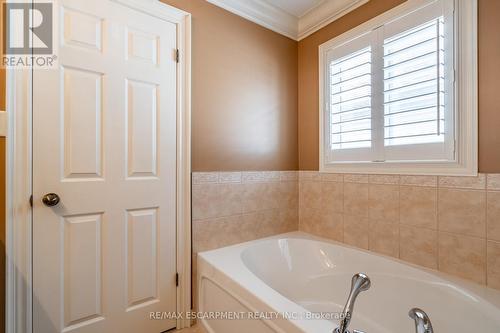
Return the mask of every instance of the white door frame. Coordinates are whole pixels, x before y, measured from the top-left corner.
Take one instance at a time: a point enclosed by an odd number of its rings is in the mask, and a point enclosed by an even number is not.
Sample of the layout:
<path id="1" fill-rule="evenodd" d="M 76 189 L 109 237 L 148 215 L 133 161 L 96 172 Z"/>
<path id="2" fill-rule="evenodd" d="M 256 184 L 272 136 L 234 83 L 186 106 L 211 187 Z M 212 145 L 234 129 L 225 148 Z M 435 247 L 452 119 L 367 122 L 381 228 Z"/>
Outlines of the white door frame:
<path id="1" fill-rule="evenodd" d="M 30 202 L 32 191 L 32 74 L 30 69 L 7 69 L 7 103 L 8 119 L 6 167 L 7 171 L 6 206 L 6 333 L 32 333 L 32 213 Z M 176 263 L 179 276 L 179 284 L 177 290 L 177 312 L 188 313 L 191 309 L 191 97 L 191 14 L 154 0 L 110 0 L 136 10 L 176 24 L 177 28 L 177 41 L 179 52 L 179 60 L 177 68 L 177 190 L 177 201 L 176 234 L 177 246 Z M 190 327 L 190 319 L 177 319 L 177 328 Z"/>

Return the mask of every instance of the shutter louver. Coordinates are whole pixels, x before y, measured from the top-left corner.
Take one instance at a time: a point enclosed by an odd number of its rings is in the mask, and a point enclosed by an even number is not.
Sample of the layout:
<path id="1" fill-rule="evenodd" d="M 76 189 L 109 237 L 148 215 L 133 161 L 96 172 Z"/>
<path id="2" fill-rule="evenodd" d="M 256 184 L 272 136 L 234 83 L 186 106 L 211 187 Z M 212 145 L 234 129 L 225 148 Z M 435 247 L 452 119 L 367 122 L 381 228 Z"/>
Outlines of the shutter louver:
<path id="1" fill-rule="evenodd" d="M 444 142 L 444 54 L 444 20 L 442 16 L 429 22 L 384 40 L 384 145 L 389 146 Z"/>
<path id="2" fill-rule="evenodd" d="M 330 99 L 331 125 L 330 123 L 331 146 L 331 150 L 361 148 L 371 147 L 372 128 L 371 119 L 371 96 L 372 92 L 371 87 L 372 82 L 371 73 L 371 48 L 368 47 L 331 62 L 329 71 L 330 79 Z"/>

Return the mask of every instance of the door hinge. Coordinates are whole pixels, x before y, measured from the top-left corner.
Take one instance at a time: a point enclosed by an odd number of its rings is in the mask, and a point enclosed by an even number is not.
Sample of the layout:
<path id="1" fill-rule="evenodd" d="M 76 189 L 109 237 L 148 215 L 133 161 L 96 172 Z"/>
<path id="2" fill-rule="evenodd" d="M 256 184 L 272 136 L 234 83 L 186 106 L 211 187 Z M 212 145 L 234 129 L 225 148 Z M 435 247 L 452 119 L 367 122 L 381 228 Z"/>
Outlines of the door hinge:
<path id="1" fill-rule="evenodd" d="M 30 207 L 33 207 L 33 195 L 31 195 L 29 199 Z"/>
<path id="2" fill-rule="evenodd" d="M 179 49 L 176 49 L 176 51 L 175 58 L 177 63 L 179 63 L 180 59 L 179 61 L 180 58 Z"/>
<path id="3" fill-rule="evenodd" d="M 177 272 L 175 276 L 176 287 L 180 286 L 179 285 L 179 275 Z"/>

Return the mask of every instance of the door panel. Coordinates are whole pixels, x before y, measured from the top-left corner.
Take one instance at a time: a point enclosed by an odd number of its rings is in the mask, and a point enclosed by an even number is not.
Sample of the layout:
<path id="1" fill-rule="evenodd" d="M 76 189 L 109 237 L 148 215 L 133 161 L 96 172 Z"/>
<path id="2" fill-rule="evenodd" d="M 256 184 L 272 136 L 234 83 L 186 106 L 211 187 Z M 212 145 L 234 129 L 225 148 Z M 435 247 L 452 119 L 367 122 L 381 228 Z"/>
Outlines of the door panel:
<path id="1" fill-rule="evenodd" d="M 157 269 L 158 265 L 157 228 L 158 223 L 157 208 L 128 211 L 127 221 L 127 271 L 128 293 L 128 301 L 129 309 L 143 305 L 148 302 L 158 301 L 158 290 L 157 286 L 158 282 Z"/>
<path id="2" fill-rule="evenodd" d="M 65 0 L 57 2 L 60 24 L 58 70 L 35 70 L 33 78 L 33 237 L 34 333 L 66 332 L 93 333 L 120 331 L 126 333 L 145 332 L 158 333 L 175 327 L 175 320 L 156 321 L 148 319 L 150 311 L 176 311 L 175 261 L 176 185 L 176 84 L 177 66 L 175 58 L 177 28 L 175 24 L 135 11 L 110 0 Z M 56 192 L 62 200 L 56 207 L 47 207 L 40 202 L 44 193 Z"/>
<path id="3" fill-rule="evenodd" d="M 68 68 L 61 68 L 62 79 L 61 86 L 64 87 L 63 98 L 63 110 L 62 119 L 64 135 L 63 142 L 64 179 L 73 178 L 102 178 L 103 164 L 102 154 L 103 150 L 102 129 L 102 88 L 103 74 L 83 70 Z"/>
<path id="4" fill-rule="evenodd" d="M 128 127 L 127 140 L 128 168 L 128 177 L 155 177 L 157 174 L 157 144 L 158 138 L 157 134 L 158 118 L 157 100 L 158 88 L 156 84 L 141 82 L 133 80 L 127 80 L 127 123 Z"/>
<path id="5" fill-rule="evenodd" d="M 102 238 L 102 214 L 87 214 L 85 215 L 63 217 L 61 223 L 64 246 L 63 252 L 64 256 L 63 268 L 64 280 L 63 292 L 64 296 L 64 304 L 67 306 L 64 312 L 64 321 L 66 327 L 86 321 L 102 317 L 102 299 L 101 295 L 102 277 L 101 236 Z"/>

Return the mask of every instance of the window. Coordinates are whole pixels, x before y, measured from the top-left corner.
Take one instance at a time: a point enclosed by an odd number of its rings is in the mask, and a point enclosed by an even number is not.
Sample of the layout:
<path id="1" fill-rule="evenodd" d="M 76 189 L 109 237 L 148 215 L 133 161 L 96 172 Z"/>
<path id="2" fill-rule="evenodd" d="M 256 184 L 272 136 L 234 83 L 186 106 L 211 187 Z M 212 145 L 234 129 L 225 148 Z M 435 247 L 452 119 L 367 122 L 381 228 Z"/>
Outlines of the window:
<path id="1" fill-rule="evenodd" d="M 339 172 L 363 172 L 463 174 L 473 174 L 477 172 L 477 160 L 475 127 L 477 122 L 475 32 L 475 1 L 436 0 L 432 1 L 410 1 L 320 46 L 321 152 L 321 170 Z M 460 11 L 454 6 L 461 6 Z"/>

